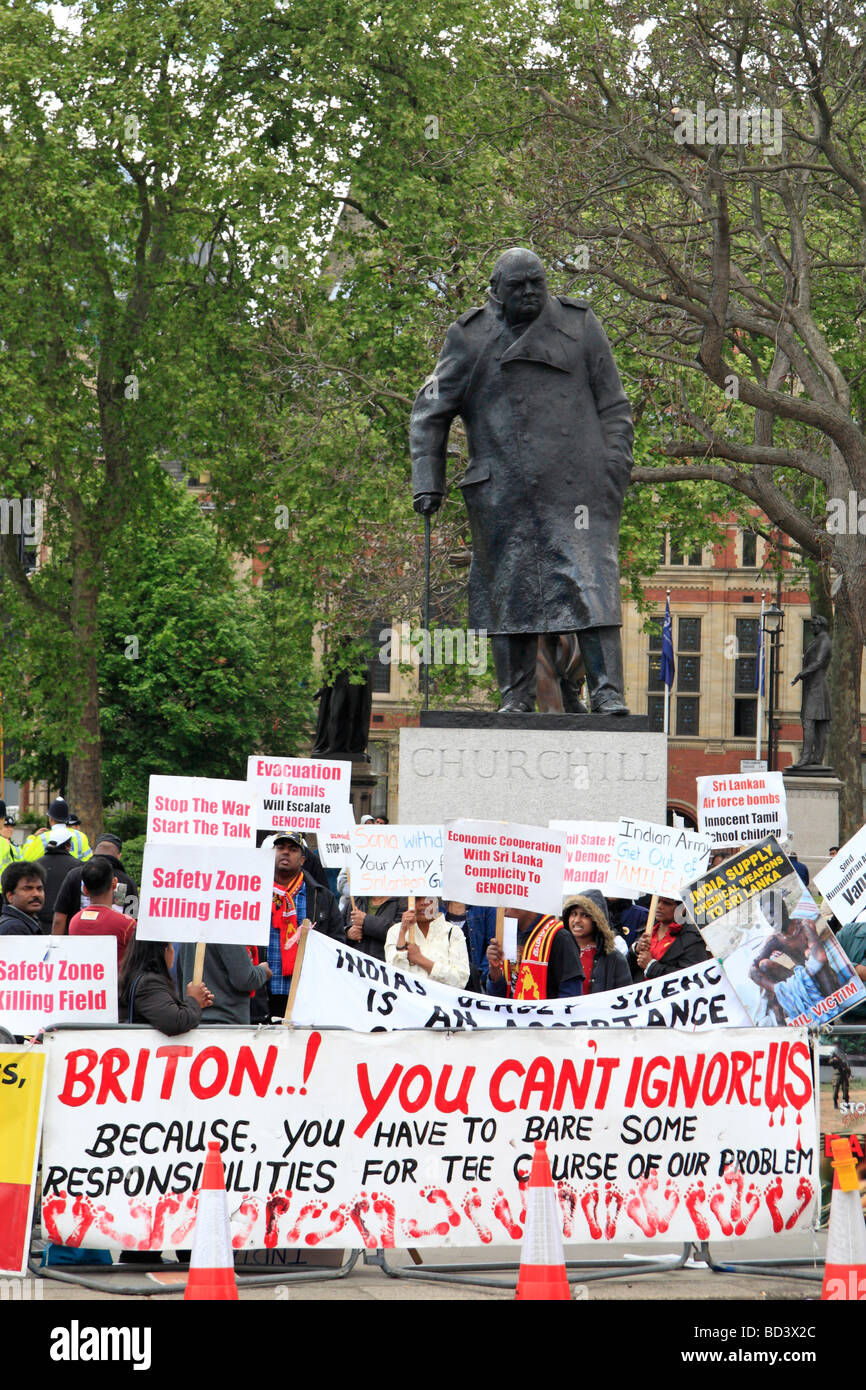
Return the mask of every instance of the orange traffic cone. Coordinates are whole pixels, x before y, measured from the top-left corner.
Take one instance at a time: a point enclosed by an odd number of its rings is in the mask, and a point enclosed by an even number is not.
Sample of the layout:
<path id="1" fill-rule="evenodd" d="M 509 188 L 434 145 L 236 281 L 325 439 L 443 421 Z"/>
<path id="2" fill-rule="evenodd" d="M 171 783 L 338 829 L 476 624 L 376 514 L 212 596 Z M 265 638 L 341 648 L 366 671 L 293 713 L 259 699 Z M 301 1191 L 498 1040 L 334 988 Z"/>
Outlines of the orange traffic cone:
<path id="1" fill-rule="evenodd" d="M 554 1188 L 545 1141 L 536 1140 L 527 1193 L 527 1212 L 516 1298 L 524 1300 L 571 1300 L 571 1294 L 565 1267 L 559 1207 Z"/>
<path id="2" fill-rule="evenodd" d="M 238 1293 L 233 1260 L 223 1165 L 218 1142 L 210 1141 L 199 1193 L 188 1279 L 184 1296 L 185 1300 L 238 1300 Z"/>
<path id="3" fill-rule="evenodd" d="M 866 1224 L 862 1207 L 855 1161 L 847 1136 L 831 1140 L 834 1173 L 822 1300 L 835 1301 L 866 1301 Z"/>

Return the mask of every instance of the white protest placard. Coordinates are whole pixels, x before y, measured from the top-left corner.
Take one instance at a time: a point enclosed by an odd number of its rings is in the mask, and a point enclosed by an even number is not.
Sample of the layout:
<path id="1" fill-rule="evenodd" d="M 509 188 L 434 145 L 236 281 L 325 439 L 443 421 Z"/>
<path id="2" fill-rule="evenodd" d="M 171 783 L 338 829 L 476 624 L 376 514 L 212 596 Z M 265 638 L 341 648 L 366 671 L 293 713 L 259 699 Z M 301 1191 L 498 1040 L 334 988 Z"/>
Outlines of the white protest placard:
<path id="1" fill-rule="evenodd" d="M 787 834 L 787 813 L 784 780 L 781 772 L 755 772 L 747 774 L 726 773 L 697 777 L 698 832 L 707 835 L 716 846 L 750 844 L 772 835 L 783 842 Z"/>
<path id="2" fill-rule="evenodd" d="M 617 832 L 617 822 L 551 819 L 549 823 L 551 829 L 563 832 L 566 836 L 563 898 L 588 888 L 597 888 L 603 893 Z"/>
<path id="3" fill-rule="evenodd" d="M 369 823 L 352 827 L 352 853 L 349 868 L 352 895 L 357 896 L 440 896 L 442 888 L 443 829 L 441 825 L 378 825 Z"/>
<path id="4" fill-rule="evenodd" d="M 255 796 L 251 822 L 253 830 L 267 830 L 271 832 L 293 828 L 318 832 L 332 822 L 342 825 L 353 821 L 350 803 L 351 762 L 343 761 L 281 757 L 254 754 L 248 758 L 247 773 L 248 792 Z"/>
<path id="5" fill-rule="evenodd" d="M 706 867 L 712 846 L 709 838 L 684 829 L 622 817 L 618 824 L 616 838 L 604 893 L 613 897 L 636 897 L 647 893 L 667 897 L 678 897 L 680 888 L 683 883 L 700 875 Z"/>
<path id="6" fill-rule="evenodd" d="M 338 870 L 350 867 L 351 853 L 351 837 L 354 826 L 352 822 L 343 825 L 329 824 L 317 833 L 317 852 L 324 867 Z"/>
<path id="7" fill-rule="evenodd" d="M 223 846 L 145 844 L 137 935 L 140 940 L 229 943 L 244 945 L 266 945 L 269 940 L 273 883 L 273 855 L 266 850 Z"/>
<path id="8" fill-rule="evenodd" d="M 714 960 L 618 990 L 589 995 L 534 1002 L 471 992 L 406 973 L 319 932 L 308 933 L 307 950 L 293 1012 L 293 1022 L 302 1025 L 349 1028 L 359 1031 L 425 1028 L 463 1029 L 510 1028 L 658 1028 L 694 1031 L 716 1027 L 751 1027 L 750 1019 L 720 964 Z M 505 957 L 514 959 L 507 949 L 507 916 Z"/>
<path id="9" fill-rule="evenodd" d="M 59 1024 L 113 1024 L 118 1022 L 117 986 L 117 939 L 113 936 L 78 936 L 24 937 L 4 935 L 0 939 L 0 1024 L 17 1036 L 29 1036 L 48 1026 Z"/>
<path id="10" fill-rule="evenodd" d="M 149 785 L 146 842 L 151 843 L 216 843 L 231 842 L 255 846 L 254 831 L 251 824 L 253 808 L 249 784 L 237 780 L 151 775 Z"/>
<path id="11" fill-rule="evenodd" d="M 207 1142 L 221 1142 L 232 1248 L 520 1247 L 526 1231 L 526 1190 L 536 1140 L 547 1141 L 558 1225 L 567 1242 L 649 1246 L 760 1238 L 809 1229 L 819 1191 L 817 1128 L 809 1040 L 804 1028 L 663 1033 L 656 1029 L 515 1029 L 357 1033 L 346 1029 L 235 1029 L 216 1026 L 196 1028 L 170 1047 L 156 1030 L 67 1030 L 49 1035 L 42 1164 L 41 1230 L 52 1243 L 141 1250 L 190 1248 Z"/>
<path id="12" fill-rule="evenodd" d="M 443 858 L 443 894 L 446 898 L 468 903 L 557 914 L 561 911 L 566 838 L 563 832 L 542 827 L 492 821 L 462 820 L 446 822 Z"/>
<path id="13" fill-rule="evenodd" d="M 866 910 L 866 826 L 863 826 L 842 846 L 828 864 L 814 875 L 813 880 L 824 899 L 829 903 L 835 917 L 843 925 L 853 922 Z"/>

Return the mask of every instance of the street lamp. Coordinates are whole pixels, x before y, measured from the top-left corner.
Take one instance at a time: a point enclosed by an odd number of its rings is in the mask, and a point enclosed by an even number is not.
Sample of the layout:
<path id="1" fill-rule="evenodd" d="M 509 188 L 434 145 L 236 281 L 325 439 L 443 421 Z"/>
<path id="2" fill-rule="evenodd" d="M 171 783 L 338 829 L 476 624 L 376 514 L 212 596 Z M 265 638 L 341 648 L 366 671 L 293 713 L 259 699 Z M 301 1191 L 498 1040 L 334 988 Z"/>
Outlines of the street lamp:
<path id="1" fill-rule="evenodd" d="M 778 732 L 775 722 L 775 717 L 778 701 L 779 659 L 780 638 L 784 623 L 784 613 L 778 605 L 774 604 L 763 614 L 763 631 L 770 639 L 770 654 L 768 708 L 768 758 L 767 763 L 768 771 L 775 771 L 778 757 Z"/>

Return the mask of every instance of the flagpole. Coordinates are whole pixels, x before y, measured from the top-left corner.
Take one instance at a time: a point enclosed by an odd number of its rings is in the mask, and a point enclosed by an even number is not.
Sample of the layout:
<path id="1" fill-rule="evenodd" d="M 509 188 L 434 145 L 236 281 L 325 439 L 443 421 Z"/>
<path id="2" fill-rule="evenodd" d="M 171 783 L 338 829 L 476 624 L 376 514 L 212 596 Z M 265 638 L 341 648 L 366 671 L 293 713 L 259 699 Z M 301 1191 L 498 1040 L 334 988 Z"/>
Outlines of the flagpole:
<path id="1" fill-rule="evenodd" d="M 672 638 L 672 621 L 670 611 L 670 599 L 671 591 L 669 587 L 666 592 L 666 605 L 663 631 L 662 652 L 662 678 L 665 686 L 663 732 L 669 738 L 670 710 L 670 693 L 674 675 L 673 647 Z"/>
<path id="2" fill-rule="evenodd" d="M 764 633 L 763 626 L 765 606 L 765 596 L 762 592 L 761 599 L 761 611 L 759 624 L 758 661 L 756 674 L 757 696 L 757 712 L 755 746 L 755 760 L 760 762 L 761 754 L 763 706 L 764 664 Z"/>

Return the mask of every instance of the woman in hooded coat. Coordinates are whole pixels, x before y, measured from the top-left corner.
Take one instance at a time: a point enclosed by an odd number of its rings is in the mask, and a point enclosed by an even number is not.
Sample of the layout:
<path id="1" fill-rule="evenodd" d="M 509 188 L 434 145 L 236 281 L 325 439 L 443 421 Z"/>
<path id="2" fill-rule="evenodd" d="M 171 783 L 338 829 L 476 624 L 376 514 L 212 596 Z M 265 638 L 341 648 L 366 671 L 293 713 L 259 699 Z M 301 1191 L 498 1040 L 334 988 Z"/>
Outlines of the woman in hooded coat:
<path id="1" fill-rule="evenodd" d="M 626 956 L 616 949 L 614 932 L 610 925 L 603 896 L 596 890 L 588 890 L 584 893 L 567 898 L 563 904 L 562 921 L 571 933 L 579 949 L 584 979 L 582 994 L 594 994 L 630 986 L 632 979 Z"/>

